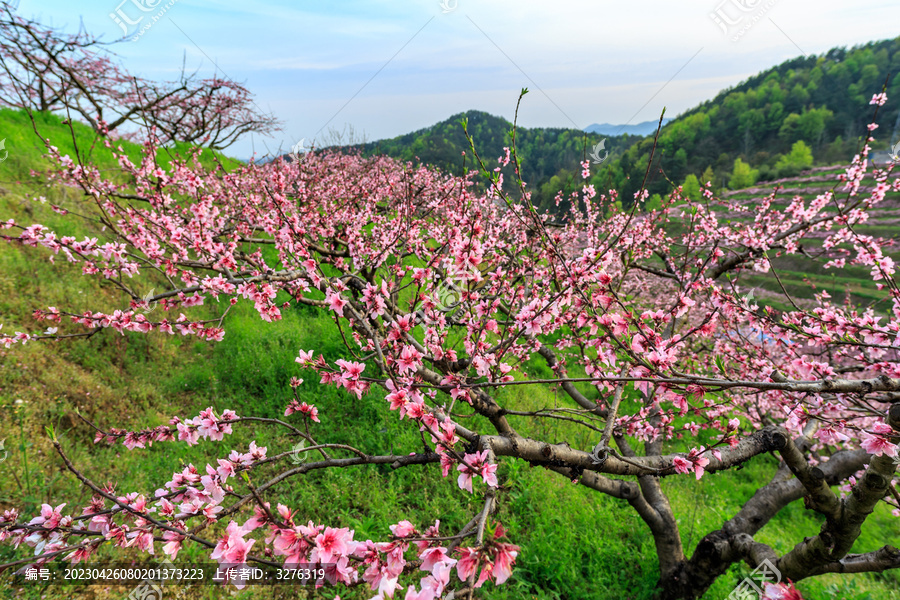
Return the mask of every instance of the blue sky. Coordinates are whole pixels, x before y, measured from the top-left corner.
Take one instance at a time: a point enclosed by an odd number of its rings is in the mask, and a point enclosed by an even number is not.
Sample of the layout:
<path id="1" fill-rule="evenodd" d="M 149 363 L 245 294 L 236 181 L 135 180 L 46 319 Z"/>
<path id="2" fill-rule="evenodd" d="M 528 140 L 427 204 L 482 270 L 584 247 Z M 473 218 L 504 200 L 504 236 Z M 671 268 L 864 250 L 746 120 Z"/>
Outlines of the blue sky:
<path id="1" fill-rule="evenodd" d="M 658 118 L 663 106 L 672 117 L 757 72 L 791 58 L 900 35 L 900 2 L 875 0 L 802 2 L 795 0 L 705 0 L 622 2 L 575 0 L 557 2 L 446 0 L 346 1 L 122 0 L 20 0 L 19 13 L 73 31 L 82 21 L 88 30 L 112 41 L 123 34 L 110 13 L 146 24 L 162 10 L 166 12 L 135 41 L 112 46 L 130 72 L 161 80 L 177 77 L 184 58 L 189 69 L 206 76 L 218 71 L 250 88 L 259 106 L 284 120 L 284 131 L 271 138 L 245 137 L 226 152 L 241 158 L 288 148 L 303 138 L 306 146 L 326 141 L 329 127 L 340 129 L 350 126 L 369 140 L 395 136 L 427 126 L 469 108 L 483 110 L 511 119 L 520 88 L 531 89 L 519 113 L 522 126 L 585 127 L 595 122 L 634 123 Z"/>

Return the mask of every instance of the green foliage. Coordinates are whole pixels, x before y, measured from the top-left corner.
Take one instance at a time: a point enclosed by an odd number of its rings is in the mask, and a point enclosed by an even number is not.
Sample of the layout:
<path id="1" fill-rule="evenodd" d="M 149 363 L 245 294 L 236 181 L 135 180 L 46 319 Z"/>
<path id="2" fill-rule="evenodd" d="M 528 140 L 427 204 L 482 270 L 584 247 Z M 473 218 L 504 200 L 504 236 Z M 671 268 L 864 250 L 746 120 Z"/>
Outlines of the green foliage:
<path id="1" fill-rule="evenodd" d="M 833 118 L 833 113 L 830 109 L 824 108 L 812 109 L 805 111 L 799 118 L 797 124 L 801 138 L 807 142 L 816 145 L 820 144 L 827 124 Z"/>
<path id="2" fill-rule="evenodd" d="M 775 169 L 779 177 L 791 177 L 796 176 L 799 172 L 812 166 L 813 162 L 812 150 L 801 140 L 794 143 L 789 154 L 784 155 L 779 158 L 775 165 Z"/>
<path id="3" fill-rule="evenodd" d="M 779 140 L 782 142 L 789 142 L 797 138 L 799 134 L 799 129 L 800 115 L 796 113 L 790 113 L 784 120 L 781 125 L 778 132 Z"/>
<path id="4" fill-rule="evenodd" d="M 716 191 L 718 189 L 717 182 L 717 177 L 711 165 L 709 165 L 703 172 L 700 178 L 700 182 L 702 186 L 706 186 L 712 184 L 713 191 Z"/>
<path id="5" fill-rule="evenodd" d="M 759 172 L 755 169 L 751 169 L 750 165 L 737 158 L 735 160 L 733 170 L 730 178 L 728 184 L 731 189 L 738 189 L 752 186 L 756 182 Z"/>
<path id="6" fill-rule="evenodd" d="M 688 198 L 694 201 L 699 201 L 701 196 L 701 186 L 697 177 L 692 173 L 687 175 L 682 185 L 683 195 Z"/>
<path id="7" fill-rule="evenodd" d="M 653 194 L 646 200 L 642 207 L 644 211 L 649 212 L 659 210 L 662 206 L 662 197 L 658 194 Z"/>

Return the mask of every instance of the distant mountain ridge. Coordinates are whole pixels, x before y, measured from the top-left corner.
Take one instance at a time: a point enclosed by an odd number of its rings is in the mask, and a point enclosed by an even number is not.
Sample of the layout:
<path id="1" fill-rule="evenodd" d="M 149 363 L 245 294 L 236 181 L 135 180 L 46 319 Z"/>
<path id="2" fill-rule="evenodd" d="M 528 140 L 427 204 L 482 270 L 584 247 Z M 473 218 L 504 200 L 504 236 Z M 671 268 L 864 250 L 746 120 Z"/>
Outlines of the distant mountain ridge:
<path id="1" fill-rule="evenodd" d="M 585 128 L 584 131 L 590 133 L 596 133 L 600 135 L 614 136 L 619 135 L 633 135 L 646 136 L 654 134 L 659 124 L 659 120 L 653 120 L 634 124 L 617 125 L 606 123 L 600 124 L 594 123 Z M 669 118 L 663 118 L 663 126 L 674 119 Z"/>
<path id="2" fill-rule="evenodd" d="M 513 147 L 510 133 L 514 123 L 483 111 L 469 110 L 422 129 L 393 138 L 340 147 L 345 150 L 359 151 L 366 156 L 384 154 L 403 161 L 420 162 L 438 167 L 445 172 L 458 175 L 479 167 L 475 160 L 461 124 L 464 118 L 479 156 L 489 170 L 497 167 L 497 157 L 504 155 L 503 147 Z M 557 190 L 568 186 L 567 191 L 581 190 L 581 161 L 590 160 L 593 149 L 598 147 L 605 160 L 594 169 L 596 173 L 644 137 L 625 133 L 618 135 L 592 133 L 573 128 L 528 128 L 520 126 L 516 129 L 516 152 L 523 165 L 522 176 L 533 192 L 535 205 L 550 209 Z M 516 189 L 516 180 L 511 164 L 501 170 L 504 176 L 504 187 L 509 191 Z M 483 185 L 485 181 L 483 177 L 478 177 L 475 184 Z"/>

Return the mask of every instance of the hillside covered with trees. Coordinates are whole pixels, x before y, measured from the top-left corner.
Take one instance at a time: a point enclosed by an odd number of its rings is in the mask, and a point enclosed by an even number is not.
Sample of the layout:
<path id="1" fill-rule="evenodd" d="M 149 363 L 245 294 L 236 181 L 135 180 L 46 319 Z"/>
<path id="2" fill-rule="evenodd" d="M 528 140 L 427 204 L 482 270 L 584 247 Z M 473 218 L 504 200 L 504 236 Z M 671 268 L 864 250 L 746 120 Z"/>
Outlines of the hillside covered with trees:
<path id="1" fill-rule="evenodd" d="M 501 117 L 475 110 L 455 115 L 430 127 L 397 137 L 363 144 L 351 148 L 359 148 L 365 156 L 387 155 L 397 159 L 433 165 L 448 173 L 461 174 L 465 171 L 478 168 L 462 125 L 463 119 L 467 120 L 467 127 L 480 157 L 493 168 L 495 158 L 504 153 L 503 147 L 511 147 L 513 123 Z M 599 153 L 600 159 L 607 155 L 606 163 L 644 138 L 634 135 L 609 136 L 564 128 L 531 128 L 517 127 L 516 132 L 516 151 L 523 164 L 523 180 L 531 186 L 536 207 L 551 208 L 556 191 L 564 190 L 566 195 L 582 188 L 583 181 L 579 174 L 581 161 L 589 160 L 594 147 L 603 142 L 603 148 Z M 502 169 L 507 191 L 512 189 L 515 180 L 511 165 Z M 562 211 L 569 207 L 566 203 L 561 206 Z M 601 185 L 601 180 L 597 179 L 596 184 Z"/>
<path id="2" fill-rule="evenodd" d="M 794 176 L 813 164 L 831 164 L 848 161 L 860 148 L 860 140 L 867 130 L 864 115 L 873 90 L 887 81 L 887 95 L 896 96 L 900 90 L 900 38 L 866 44 L 851 49 L 835 48 L 822 55 L 794 58 L 755 76 L 678 117 L 662 129 L 653 163 L 661 169 L 653 168 L 648 186 L 651 193 L 664 195 L 670 188 L 669 180 L 680 184 L 691 174 L 718 187 L 741 188 L 760 181 Z M 625 200 L 639 189 L 649 158 L 653 140 L 647 137 L 609 165 L 616 186 Z M 895 106 L 885 106 L 880 118 L 881 127 L 894 134 L 882 134 L 876 149 L 887 148 L 887 139 L 896 144 L 900 112 Z"/>
<path id="3" fill-rule="evenodd" d="M 716 189 L 740 189 L 762 181 L 795 176 L 810 166 L 847 162 L 858 150 L 866 125 L 864 117 L 872 90 L 887 81 L 887 96 L 900 95 L 900 37 L 852 48 L 835 48 L 824 54 L 795 58 L 762 72 L 673 119 L 662 128 L 647 186 L 651 194 L 666 194 L 673 184 L 687 183 L 688 189 L 699 189 L 698 183 L 711 181 Z M 383 154 L 396 158 L 433 165 L 453 174 L 477 167 L 472 159 L 461 154 L 470 150 L 460 120 L 467 117 L 469 132 L 483 158 L 492 160 L 511 144 L 511 121 L 479 111 L 470 111 L 409 134 L 356 146 L 367 156 Z M 561 189 L 565 196 L 583 186 L 579 164 L 605 136 L 564 128 L 518 128 L 516 144 L 523 167 L 523 179 L 530 185 L 536 207 L 554 209 L 553 196 Z M 606 138 L 604 151 L 611 153 L 599 168 L 594 167 L 589 182 L 599 189 L 618 189 L 626 205 L 641 186 L 655 137 L 622 136 Z M 898 141 L 900 109 L 887 105 L 879 121 L 893 135 L 882 136 L 875 149 L 885 149 Z M 505 169 L 506 186 L 514 180 Z M 562 202 L 559 211 L 566 212 L 569 203 Z"/>

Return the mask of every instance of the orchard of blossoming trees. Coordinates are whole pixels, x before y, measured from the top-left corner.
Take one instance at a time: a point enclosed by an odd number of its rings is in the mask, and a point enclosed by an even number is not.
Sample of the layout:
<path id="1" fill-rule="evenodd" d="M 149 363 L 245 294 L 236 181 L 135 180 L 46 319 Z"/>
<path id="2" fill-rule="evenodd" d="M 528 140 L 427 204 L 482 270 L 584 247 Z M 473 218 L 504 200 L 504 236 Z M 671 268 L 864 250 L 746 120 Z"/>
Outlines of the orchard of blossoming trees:
<path id="1" fill-rule="evenodd" d="M 216 150 L 232 145 L 242 134 L 253 132 L 267 134 L 277 129 L 279 124 L 275 118 L 260 111 L 253 102 L 249 91 L 235 82 L 218 77 L 203 79 L 183 73 L 179 81 L 159 83 L 129 74 L 104 47 L 102 41 L 83 30 L 75 34 L 66 34 L 15 14 L 15 4 L 2 0 L 0 7 L 0 105 L 43 111 L 67 112 L 84 120 L 100 133 L 122 133 L 123 126 L 132 125 L 125 137 L 141 137 L 141 132 L 151 127 L 160 142 L 177 141 L 202 144 Z"/>
<path id="2" fill-rule="evenodd" d="M 886 501 L 900 518 L 894 479 L 900 423 L 900 289 L 883 241 L 854 231 L 889 192 L 900 191 L 889 169 L 871 169 L 868 142 L 831 191 L 813 200 L 740 206 L 716 199 L 708 188 L 697 203 L 674 190 L 660 210 L 642 210 L 645 191 L 624 200 L 586 185 L 573 199 L 571 212 L 551 218 L 532 209 L 524 183 L 515 199 L 504 194 L 499 174 L 472 152 L 478 166 L 493 181 L 486 194 L 476 192 L 471 181 L 385 159 L 313 152 L 296 161 L 206 171 L 192 156 L 162 168 L 155 162 L 158 140 L 148 140 L 138 165 L 119 152 L 120 173 L 107 173 L 47 146 L 55 167 L 51 183 L 80 190 L 81 200 L 53 210 L 102 224 L 102 239 L 59 235 L 42 224 L 0 220 L 4 240 L 71 263 L 73 274 L 106 279 L 131 303 L 111 313 L 38 306 L 34 314 L 45 334 L 2 331 L 0 341 L 7 348 L 37 340 L 84 336 L 108 327 L 123 335 L 190 336 L 215 342 L 227 335 L 229 307 L 252 301 L 264 327 L 295 302 L 327 310 L 346 343 L 346 357 L 329 362 L 314 348 L 299 349 L 293 388 L 311 374 L 351 395 L 383 398 L 401 421 L 421 431 L 427 450 L 407 455 L 372 454 L 316 436 L 316 424 L 330 417 L 286 387 L 284 420 L 242 416 L 219 406 L 139 430 L 96 429 L 96 441 L 138 452 L 152 444 L 195 444 L 201 438 L 220 442 L 236 428 L 277 427 L 306 440 L 307 462 L 292 461 L 297 449 L 250 446 L 202 467 L 175 468 L 152 489 L 116 490 L 91 480 L 54 436 L 60 461 L 93 495 L 89 503 L 44 505 L 39 516 L 9 510 L 0 517 L 0 541 L 31 549 L 9 568 L 56 560 L 88 562 L 101 546 L 176 556 L 187 545 L 199 545 L 220 563 L 327 563 L 330 579 L 340 585 L 369 585 L 377 596 L 428 600 L 505 582 L 511 576 L 519 549 L 492 516 L 505 497 L 496 471 L 500 461 L 523 461 L 631 505 L 653 535 L 658 556 L 660 596 L 673 599 L 698 597 L 734 563 L 774 564 L 785 583 L 767 588 L 770 597 L 797 597 L 789 582 L 828 573 L 878 572 L 900 567 L 900 552 L 890 546 L 849 554 L 875 504 Z M 438 469 L 463 491 L 483 497 L 482 508 L 460 532 L 439 530 L 439 515 L 401 515 L 381 540 L 362 540 L 339 522 L 312 522 L 298 506 L 285 506 L 271 491 L 276 484 L 318 470 L 380 464 L 407 469 Z M 883 300 L 874 309 L 832 304 L 826 293 L 781 312 L 751 303 L 740 285 L 742 272 L 769 270 L 772 257 L 800 252 L 802 240 L 820 238 L 828 268 L 865 264 Z M 698 480 L 772 452 L 783 462 L 740 509 L 688 551 L 660 480 L 671 476 Z M 825 518 L 821 530 L 782 554 L 753 537 L 779 510 L 800 499 Z M 512 420 L 565 419 L 592 432 L 588 448 L 522 435 Z M 506 401 L 510 386 L 559 389 L 559 404 L 525 412 Z M 164 277 L 166 290 L 142 299 L 134 282 Z M 548 365 L 552 378 L 528 378 L 524 365 L 533 360 Z M 514 146 L 497 163 L 520 168 Z M 887 98 L 882 92 L 872 98 L 873 123 Z M 165 310 L 146 313 L 147 303 L 157 303 Z M 209 305 L 223 307 L 211 321 Z M 484 419 L 461 424 L 473 412 Z"/>

